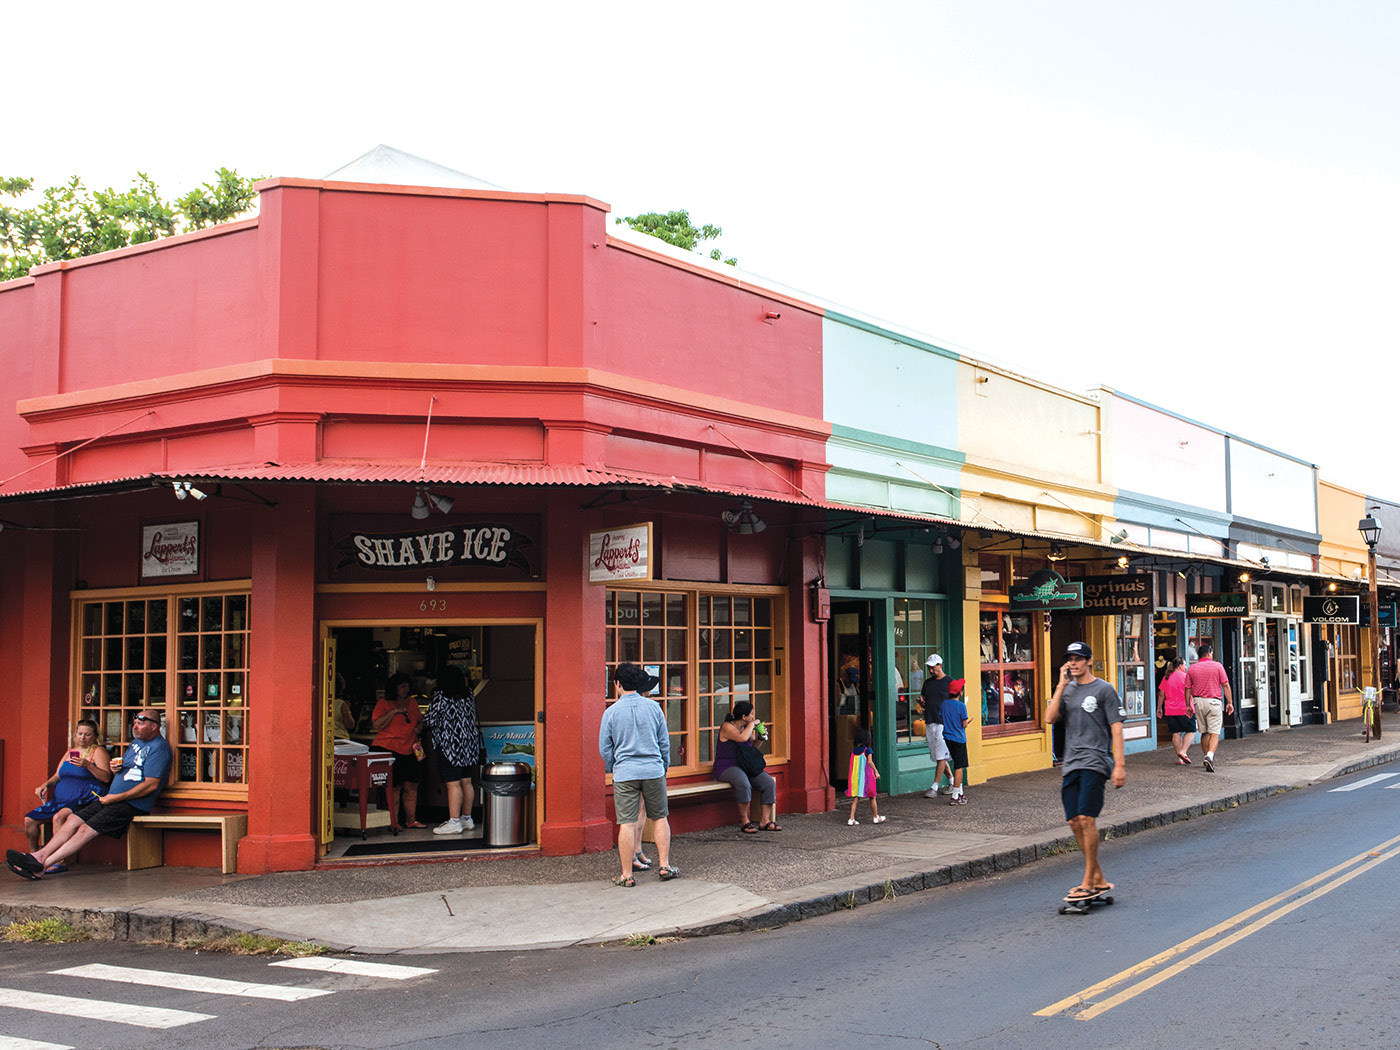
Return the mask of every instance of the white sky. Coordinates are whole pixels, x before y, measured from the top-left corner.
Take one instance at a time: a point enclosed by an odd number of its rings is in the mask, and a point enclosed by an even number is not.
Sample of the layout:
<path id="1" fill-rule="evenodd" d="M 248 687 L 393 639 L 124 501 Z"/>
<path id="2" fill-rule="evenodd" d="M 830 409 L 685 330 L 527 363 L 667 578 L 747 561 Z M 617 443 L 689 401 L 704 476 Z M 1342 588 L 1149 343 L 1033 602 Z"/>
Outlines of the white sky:
<path id="1" fill-rule="evenodd" d="M 83 3 L 10 5 L 6 12 L 8 103 L 0 145 L 0 175 L 32 175 L 44 186 L 78 173 L 91 185 L 125 185 L 143 169 L 171 196 L 205 180 L 222 164 L 246 174 L 319 177 L 382 142 L 511 188 L 588 194 L 612 204 L 615 215 L 681 207 L 726 229 L 722 247 L 747 269 L 1075 390 L 1102 384 L 1320 464 L 1324 479 L 1400 499 L 1395 391 L 1400 243 L 1400 8 L 1393 0 L 965 0 L 656 3 L 300 3 L 245 8 L 203 3 Z"/>

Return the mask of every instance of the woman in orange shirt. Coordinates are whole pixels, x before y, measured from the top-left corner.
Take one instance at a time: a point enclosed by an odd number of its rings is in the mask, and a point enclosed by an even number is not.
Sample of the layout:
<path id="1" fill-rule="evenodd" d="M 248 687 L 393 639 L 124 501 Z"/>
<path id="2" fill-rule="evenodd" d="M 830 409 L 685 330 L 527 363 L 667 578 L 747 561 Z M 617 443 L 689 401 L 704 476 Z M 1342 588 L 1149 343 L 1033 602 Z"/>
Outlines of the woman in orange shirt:
<path id="1" fill-rule="evenodd" d="M 427 827 L 416 816 L 418 785 L 421 778 L 422 751 L 420 741 L 422 716 L 418 703 L 411 695 L 411 683 L 407 676 L 399 674 L 392 677 L 387 684 L 385 699 L 378 702 L 373 712 L 371 726 L 376 733 L 372 744 L 394 754 L 395 759 L 391 776 L 390 797 L 391 831 L 398 832 L 399 803 L 402 796 L 405 820 L 403 826 L 410 829 Z"/>

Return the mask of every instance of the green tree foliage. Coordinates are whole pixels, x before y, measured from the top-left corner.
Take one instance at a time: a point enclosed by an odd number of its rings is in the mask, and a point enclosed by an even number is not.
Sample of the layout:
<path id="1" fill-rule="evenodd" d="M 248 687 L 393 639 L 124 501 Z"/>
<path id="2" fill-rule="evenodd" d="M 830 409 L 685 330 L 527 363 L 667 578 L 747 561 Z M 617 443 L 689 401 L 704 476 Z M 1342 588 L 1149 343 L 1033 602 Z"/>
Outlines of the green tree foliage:
<path id="1" fill-rule="evenodd" d="M 76 175 L 63 185 L 46 188 L 37 202 L 24 203 L 32 195 L 33 179 L 20 177 L 0 177 L 0 281 L 26 275 L 35 265 L 76 258 L 227 222 L 251 211 L 256 202 L 255 179 L 245 179 L 226 167 L 218 170 L 215 179 L 171 201 L 163 200 L 156 184 L 142 172 L 128 190 L 89 190 Z"/>
<path id="2" fill-rule="evenodd" d="M 677 210 L 666 213 L 653 212 L 615 219 L 615 224 L 626 224 L 634 230 L 657 238 L 688 251 L 695 251 L 700 242 L 717 240 L 723 232 L 721 227 L 709 224 L 697 228 L 692 224 L 687 210 Z M 719 248 L 712 248 L 709 252 L 709 258 L 732 266 L 737 264 L 737 257 L 724 258 Z"/>

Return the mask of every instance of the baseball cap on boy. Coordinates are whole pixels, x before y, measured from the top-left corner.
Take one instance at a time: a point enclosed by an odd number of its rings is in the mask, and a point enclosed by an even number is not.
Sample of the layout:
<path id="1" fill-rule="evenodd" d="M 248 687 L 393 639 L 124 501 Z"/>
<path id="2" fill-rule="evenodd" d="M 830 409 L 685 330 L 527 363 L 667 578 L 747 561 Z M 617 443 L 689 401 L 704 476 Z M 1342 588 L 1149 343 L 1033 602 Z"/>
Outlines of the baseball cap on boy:
<path id="1" fill-rule="evenodd" d="M 956 698 L 962 693 L 965 683 L 965 679 L 954 679 L 948 683 L 948 692 L 949 698 Z"/>
<path id="2" fill-rule="evenodd" d="M 1065 651 L 1066 657 L 1073 658 L 1081 658 L 1087 660 L 1092 658 L 1092 649 L 1086 644 L 1080 641 L 1076 641 L 1069 644 Z"/>

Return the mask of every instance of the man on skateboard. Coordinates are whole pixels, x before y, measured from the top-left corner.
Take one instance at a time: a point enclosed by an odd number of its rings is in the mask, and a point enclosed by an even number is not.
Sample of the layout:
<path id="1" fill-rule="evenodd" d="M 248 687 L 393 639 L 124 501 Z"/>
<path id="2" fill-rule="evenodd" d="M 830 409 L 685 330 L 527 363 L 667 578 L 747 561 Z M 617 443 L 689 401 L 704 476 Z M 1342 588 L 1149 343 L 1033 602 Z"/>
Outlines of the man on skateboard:
<path id="1" fill-rule="evenodd" d="M 1095 821 L 1103 806 L 1105 782 L 1111 777 L 1115 789 L 1123 787 L 1126 780 L 1122 723 L 1126 714 L 1116 690 L 1109 683 L 1093 676 L 1091 668 L 1092 649 L 1078 640 L 1068 645 L 1057 685 L 1047 709 L 1047 722 L 1065 721 L 1065 750 L 1062 765 L 1062 800 L 1066 817 L 1085 860 L 1083 880 L 1065 897 L 1068 902 L 1085 901 L 1112 890 L 1098 862 L 1099 837 Z"/>

